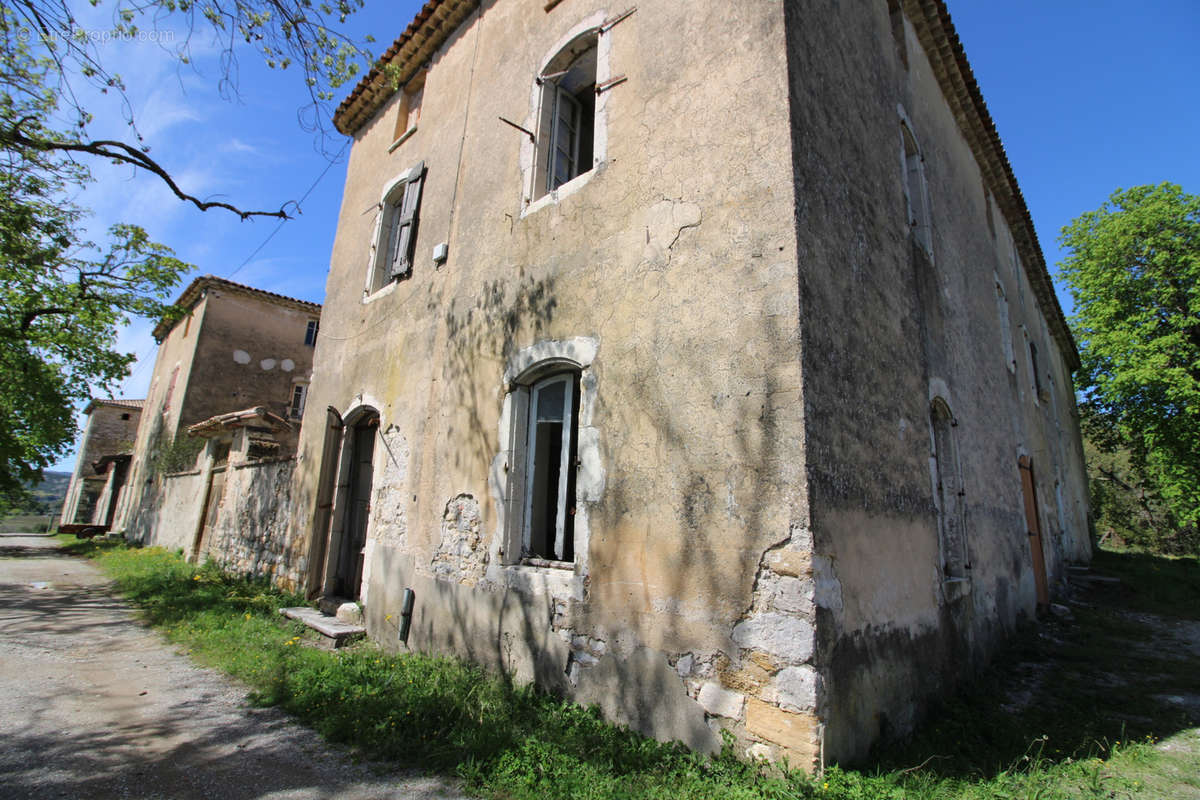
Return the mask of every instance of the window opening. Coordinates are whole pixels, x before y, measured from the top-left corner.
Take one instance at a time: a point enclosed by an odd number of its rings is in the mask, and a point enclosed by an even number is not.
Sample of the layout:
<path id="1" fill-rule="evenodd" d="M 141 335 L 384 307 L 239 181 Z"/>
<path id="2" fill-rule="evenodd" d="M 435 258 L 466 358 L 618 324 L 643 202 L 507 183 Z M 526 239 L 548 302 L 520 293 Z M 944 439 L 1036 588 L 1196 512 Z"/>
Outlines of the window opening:
<path id="1" fill-rule="evenodd" d="M 963 493 L 960 476 L 954 431 L 955 422 L 949 408 L 941 398 L 935 398 L 931 408 L 931 424 L 933 439 L 933 451 L 936 500 L 939 514 L 939 529 L 943 575 L 947 578 L 965 577 L 970 567 L 967 555 L 965 524 L 963 516 Z"/>
<path id="2" fill-rule="evenodd" d="M 1007 299 L 1000 279 L 996 275 L 995 280 L 997 310 L 1001 332 L 1002 350 L 1006 366 L 1009 371 L 1015 374 L 1016 368 L 1016 361 L 1013 350 L 1011 323 Z"/>
<path id="3" fill-rule="evenodd" d="M 909 69 L 903 13 L 899 0 L 887 0 L 891 26 L 891 31 L 899 60 L 904 68 Z"/>
<path id="4" fill-rule="evenodd" d="M 424 161 L 406 173 L 394 184 L 382 202 L 382 216 L 369 291 L 373 292 L 411 273 L 421 193 L 424 175 Z"/>
<path id="5" fill-rule="evenodd" d="M 423 70 L 409 80 L 403 89 L 394 129 L 393 141 L 397 143 L 416 129 L 420 116 L 426 75 L 427 71 Z"/>
<path id="6" fill-rule="evenodd" d="M 1029 341 L 1029 350 L 1031 367 L 1033 378 L 1033 387 L 1036 398 L 1040 399 L 1043 391 L 1040 379 L 1037 348 L 1035 342 Z"/>
<path id="7" fill-rule="evenodd" d="M 546 378 L 531 386 L 526 448 L 527 460 L 524 508 L 523 557 L 559 561 L 574 561 L 574 549 L 576 433 L 579 398 L 579 382 L 577 373 L 565 373 Z"/>
<path id="8" fill-rule="evenodd" d="M 164 416 L 170 411 L 171 406 L 180 368 L 178 364 L 173 368 L 164 401 L 162 412 Z"/>
<path id="9" fill-rule="evenodd" d="M 538 80 L 542 87 L 538 148 L 539 176 L 535 177 L 538 197 L 593 169 L 596 104 L 596 82 L 598 32 L 593 30 L 578 37 L 549 62 Z"/>
<path id="10" fill-rule="evenodd" d="M 923 166 L 923 159 L 914 136 L 906 124 L 902 124 L 902 160 L 904 168 L 904 182 L 907 205 L 908 223 L 916 240 L 927 253 L 931 253 L 931 228 L 926 185 Z"/>
<path id="11" fill-rule="evenodd" d="M 319 329 L 319 320 L 309 320 L 307 324 L 305 339 L 305 345 L 310 346 L 315 346 L 316 341 Z"/>
<path id="12" fill-rule="evenodd" d="M 306 386 L 302 384 L 294 385 L 289 411 L 289 416 L 294 419 L 302 418 L 306 397 Z"/>

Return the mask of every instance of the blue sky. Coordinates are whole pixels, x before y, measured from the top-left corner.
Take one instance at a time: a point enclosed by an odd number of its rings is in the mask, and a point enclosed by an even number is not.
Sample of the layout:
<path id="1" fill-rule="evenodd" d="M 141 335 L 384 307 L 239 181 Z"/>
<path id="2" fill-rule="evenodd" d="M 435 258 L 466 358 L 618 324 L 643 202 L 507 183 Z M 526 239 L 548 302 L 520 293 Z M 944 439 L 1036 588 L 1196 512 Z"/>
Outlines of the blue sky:
<path id="1" fill-rule="evenodd" d="M 1200 90 L 1200 6 L 1192 0 L 1147 0 L 1137 3 L 1090 0 L 948 0 L 949 9 L 1020 183 L 1052 271 L 1061 256 L 1057 246 L 1058 230 L 1080 213 L 1098 207 L 1115 188 L 1169 180 L 1200 194 Z M 240 55 L 238 96 L 229 100 L 218 92 L 217 48 L 202 34 L 192 40 L 192 65 L 180 66 L 163 46 L 147 41 L 102 43 L 99 52 L 105 64 L 125 78 L 133 111 L 155 157 L 169 167 L 188 191 L 254 208 L 273 209 L 312 190 L 295 217 L 278 229 L 275 220 L 241 221 L 220 211 L 198 212 L 175 200 L 157 180 L 119 167 L 95 166 L 98 182 L 78 199 L 96 212 L 91 225 L 97 233 L 117 221 L 136 222 L 198 267 L 196 275 L 210 273 L 305 300 L 322 301 L 345 172 L 345 156 L 331 165 L 296 119 L 305 96 L 298 71 L 270 71 L 249 51 Z M 378 53 L 398 35 L 421 7 L 418 2 L 371 0 L 348 28 L 356 36 L 374 34 Z M 118 395 L 144 397 L 154 357 L 151 323 L 136 322 L 123 331 L 118 345 L 141 359 Z M 97 118 L 89 133 L 101 139 L 125 134 L 120 109 L 111 98 L 96 95 L 88 105 Z M 83 26 L 104 30 L 112 7 L 103 2 L 97 10 L 77 1 Z M 72 470 L 74 451 L 52 469 Z M 336 134 L 326 144 L 336 151 L 345 141 Z"/>

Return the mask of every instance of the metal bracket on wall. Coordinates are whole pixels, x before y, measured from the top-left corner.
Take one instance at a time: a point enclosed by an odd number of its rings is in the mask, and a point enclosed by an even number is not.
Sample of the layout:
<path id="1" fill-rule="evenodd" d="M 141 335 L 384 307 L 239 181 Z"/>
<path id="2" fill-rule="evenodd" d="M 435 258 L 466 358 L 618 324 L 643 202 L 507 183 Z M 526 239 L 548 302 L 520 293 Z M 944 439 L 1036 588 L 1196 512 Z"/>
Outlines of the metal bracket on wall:
<path id="1" fill-rule="evenodd" d="M 595 92 L 597 95 L 628 80 L 627 76 L 622 74 L 596 85 Z"/>
<path id="2" fill-rule="evenodd" d="M 537 142 L 533 132 L 501 116 L 498 119 L 508 125 L 526 134 L 531 142 Z"/>
<path id="3" fill-rule="evenodd" d="M 598 33 L 603 34 L 633 14 L 637 11 L 637 7 L 632 7 L 615 17 L 605 21 L 598 27 Z"/>

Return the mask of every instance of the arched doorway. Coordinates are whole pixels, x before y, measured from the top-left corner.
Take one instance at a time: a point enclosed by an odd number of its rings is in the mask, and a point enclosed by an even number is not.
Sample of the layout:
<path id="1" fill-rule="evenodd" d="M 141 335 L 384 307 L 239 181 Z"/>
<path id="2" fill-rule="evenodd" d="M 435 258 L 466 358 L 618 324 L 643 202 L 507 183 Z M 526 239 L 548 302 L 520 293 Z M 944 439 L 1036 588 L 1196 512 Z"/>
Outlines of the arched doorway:
<path id="1" fill-rule="evenodd" d="M 361 409 L 348 415 L 342 431 L 341 452 L 336 477 L 332 517 L 326 550 L 327 558 L 322 591 L 323 597 L 357 600 L 361 594 L 365 546 L 371 506 L 375 441 L 379 425 L 379 414 L 372 409 Z"/>

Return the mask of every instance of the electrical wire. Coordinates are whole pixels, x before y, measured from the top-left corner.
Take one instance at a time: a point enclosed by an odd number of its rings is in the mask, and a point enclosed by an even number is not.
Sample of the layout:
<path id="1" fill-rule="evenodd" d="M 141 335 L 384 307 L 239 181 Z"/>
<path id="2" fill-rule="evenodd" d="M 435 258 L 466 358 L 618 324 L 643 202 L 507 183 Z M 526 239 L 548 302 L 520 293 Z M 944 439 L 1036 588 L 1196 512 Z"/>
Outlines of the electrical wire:
<path id="1" fill-rule="evenodd" d="M 333 166 L 339 163 L 341 158 L 351 143 L 348 138 L 336 155 L 330 159 L 324 168 L 308 188 L 295 203 L 297 216 L 302 212 L 301 206 L 325 177 Z M 290 219 L 281 219 L 274 228 L 250 253 L 244 260 L 225 277 L 229 280 L 248 265 L 266 246 Z M 137 359 L 137 366 L 121 384 L 121 393 L 124 394 L 130 382 L 142 372 L 146 365 L 150 363 L 150 357 L 158 347 L 157 342 Z"/>

